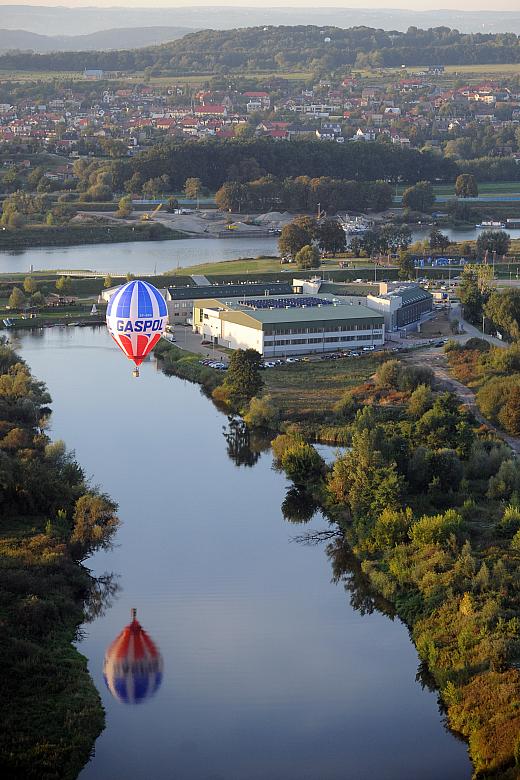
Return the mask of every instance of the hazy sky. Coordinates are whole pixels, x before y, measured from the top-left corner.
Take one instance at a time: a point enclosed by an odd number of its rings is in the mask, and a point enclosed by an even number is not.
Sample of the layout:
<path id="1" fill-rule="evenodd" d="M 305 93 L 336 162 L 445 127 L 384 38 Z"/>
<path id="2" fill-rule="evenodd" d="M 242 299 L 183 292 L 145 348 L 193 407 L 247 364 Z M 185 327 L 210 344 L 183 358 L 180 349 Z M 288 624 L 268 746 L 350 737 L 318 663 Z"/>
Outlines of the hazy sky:
<path id="1" fill-rule="evenodd" d="M 316 8 L 316 0 L 200 0 L 133 0 L 17 0 L 0 0 L 0 5 L 26 5 L 80 7 L 96 6 L 101 7 L 126 7 L 151 8 L 184 6 L 219 6 L 228 5 L 270 7 L 278 6 L 283 7 L 293 6 Z M 520 0 L 324 0 L 321 6 L 368 8 L 409 8 L 415 10 L 454 9 L 467 11 L 486 10 L 520 11 Z"/>

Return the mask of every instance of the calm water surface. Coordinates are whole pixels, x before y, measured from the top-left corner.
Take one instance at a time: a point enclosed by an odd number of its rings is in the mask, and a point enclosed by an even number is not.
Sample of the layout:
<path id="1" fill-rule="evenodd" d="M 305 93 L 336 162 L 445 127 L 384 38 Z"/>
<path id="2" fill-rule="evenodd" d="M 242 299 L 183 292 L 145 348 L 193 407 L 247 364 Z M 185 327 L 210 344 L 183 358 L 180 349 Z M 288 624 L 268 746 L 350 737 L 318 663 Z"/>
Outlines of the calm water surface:
<path id="1" fill-rule="evenodd" d="M 344 581 L 332 582 L 331 563 L 323 546 L 311 547 L 289 541 L 310 526 L 293 525 L 283 519 L 280 507 L 289 486 L 265 452 L 252 467 L 238 466 L 229 458 L 223 430 L 228 420 L 191 384 L 161 375 L 152 361 L 144 364 L 140 381 L 131 378 L 129 362 L 120 356 L 103 330 L 58 328 L 20 338 L 20 350 L 37 376 L 47 382 L 54 401 L 52 436 L 65 439 L 93 480 L 120 503 L 121 526 L 114 551 L 98 554 L 88 562 L 96 575 L 114 571 L 121 589 L 103 616 L 84 626 L 85 637 L 80 646 L 107 711 L 106 729 L 96 743 L 95 755 L 81 774 L 82 780 L 146 779 L 215 780 L 460 780 L 471 776 L 465 746 L 445 730 L 435 696 L 416 681 L 419 659 L 403 625 L 376 611 L 367 615 L 351 607 L 350 597 L 359 602 L 362 594 L 346 592 Z M 105 650 L 129 620 L 131 607 L 161 652 L 164 663 L 163 682 L 154 696 L 136 706 L 112 698 L 101 676 Z M 323 518 L 315 517 L 309 525 L 314 529 L 326 527 Z"/>
<path id="2" fill-rule="evenodd" d="M 247 238 L 226 239 L 187 239 L 151 242 L 133 242 L 117 244 L 93 245 L 58 248 L 38 248 L 12 252 L 0 252 L 0 272 L 29 272 L 32 266 L 34 270 L 67 269 L 95 270 L 105 273 L 124 274 L 128 272 L 144 274 L 162 273 L 181 267 L 187 268 L 202 263 L 236 259 L 243 257 L 256 257 L 260 255 L 278 255 L 277 238 Z M 473 230 L 459 231 L 449 229 L 442 231 L 453 241 L 474 240 L 481 231 Z M 428 237 L 429 229 L 413 232 L 413 240 L 423 240 Z M 520 230 L 507 230 L 512 238 L 520 238 Z"/>
<path id="3" fill-rule="evenodd" d="M 181 267 L 189 267 L 202 263 L 236 259 L 242 257 L 256 257 L 263 254 L 278 255 L 276 238 L 253 239 L 249 237 L 228 239 L 185 239 L 166 241 L 138 242 L 98 245 L 87 245 L 59 248 L 38 248 L 12 252 L 0 252 L 0 273 L 17 271 L 22 272 L 30 271 L 32 265 L 34 270 L 67 269 L 97 270 L 105 273 L 124 274 L 128 272 L 144 274 L 162 273 Z"/>

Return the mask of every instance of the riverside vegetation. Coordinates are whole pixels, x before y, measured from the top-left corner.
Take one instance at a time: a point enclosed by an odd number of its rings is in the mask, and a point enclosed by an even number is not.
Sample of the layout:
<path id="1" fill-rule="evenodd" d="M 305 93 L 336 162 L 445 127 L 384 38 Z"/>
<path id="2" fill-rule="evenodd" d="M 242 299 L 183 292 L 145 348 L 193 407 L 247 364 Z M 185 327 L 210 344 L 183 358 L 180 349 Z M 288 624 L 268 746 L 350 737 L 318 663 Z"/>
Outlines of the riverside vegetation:
<path id="1" fill-rule="evenodd" d="M 346 388 L 333 405 L 329 396 L 314 395 L 314 404 L 299 418 L 302 408 L 290 409 L 266 391 L 258 365 L 260 358 L 249 350 L 235 352 L 225 379 L 216 372 L 196 378 L 198 362 L 167 345 L 160 348 L 164 360 L 174 354 L 168 369 L 176 373 L 180 366 L 191 364 L 192 378 L 203 383 L 217 401 L 229 410 L 241 413 L 248 427 L 270 429 L 275 463 L 294 483 L 284 503 L 284 515 L 301 522 L 308 520 L 319 505 L 333 527 L 339 529 L 342 541 L 329 550 L 331 557 L 353 554 L 368 585 L 394 607 L 396 613 L 408 626 L 424 667 L 440 695 L 450 728 L 467 739 L 476 777 L 517 778 L 520 770 L 520 594 L 518 576 L 520 557 L 520 467 L 508 447 L 484 426 L 479 426 L 453 393 L 435 391 L 430 369 L 403 365 L 397 360 L 381 360 L 374 375 L 357 384 L 349 380 L 350 367 L 359 378 L 362 361 L 340 361 L 332 370 L 344 375 Z M 332 428 L 349 449 L 328 466 L 310 442 L 310 436 L 319 439 Z M 291 373 L 294 366 L 285 366 L 278 374 Z M 325 365 L 321 361 L 313 365 L 318 372 Z M 289 504 L 299 511 L 287 513 Z"/>
<path id="2" fill-rule="evenodd" d="M 115 590 L 111 577 L 96 581 L 82 563 L 95 549 L 108 546 L 118 524 L 115 504 L 105 495 L 88 485 L 84 472 L 61 441 L 51 442 L 45 432 L 50 400 L 44 385 L 33 378 L 24 362 L 3 340 L 0 346 L 0 501 L 2 509 L 0 528 L 0 649 L 3 664 L 2 693 L 3 707 L 0 734 L 0 770 L 4 778 L 34 778 L 50 780 L 75 778 L 88 759 L 95 740 L 104 727 L 104 715 L 100 699 L 88 673 L 86 660 L 73 646 L 80 624 L 100 613 Z"/>

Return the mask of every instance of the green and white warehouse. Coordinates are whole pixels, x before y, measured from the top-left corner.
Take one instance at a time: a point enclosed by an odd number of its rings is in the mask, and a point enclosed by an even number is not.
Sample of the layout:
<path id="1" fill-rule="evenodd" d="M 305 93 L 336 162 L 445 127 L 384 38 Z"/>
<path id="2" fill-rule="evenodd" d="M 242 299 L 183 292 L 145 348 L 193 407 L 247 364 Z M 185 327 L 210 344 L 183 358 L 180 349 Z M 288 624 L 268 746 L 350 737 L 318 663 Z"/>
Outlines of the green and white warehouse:
<path id="1" fill-rule="evenodd" d="M 350 349 L 358 349 L 369 346 L 378 347 L 384 345 L 385 331 L 383 315 L 358 303 L 341 302 L 331 296 L 321 295 L 306 299 L 300 295 L 270 296 L 262 299 L 245 297 L 239 300 L 209 299 L 194 300 L 193 319 L 193 329 L 208 341 L 231 349 L 242 348 L 253 348 L 265 357 L 271 357 Z"/>

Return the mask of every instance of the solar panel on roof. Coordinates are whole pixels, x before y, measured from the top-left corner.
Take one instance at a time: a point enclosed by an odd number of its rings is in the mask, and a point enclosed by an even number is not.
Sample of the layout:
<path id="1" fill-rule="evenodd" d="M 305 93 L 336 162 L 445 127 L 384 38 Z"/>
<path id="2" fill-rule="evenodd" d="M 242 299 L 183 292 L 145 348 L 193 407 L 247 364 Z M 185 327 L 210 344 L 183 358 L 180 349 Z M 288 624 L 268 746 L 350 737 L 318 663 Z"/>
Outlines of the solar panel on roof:
<path id="1" fill-rule="evenodd" d="M 276 298 L 268 297 L 261 299 L 247 299 L 240 301 L 240 305 L 256 310 L 261 309 L 278 309 L 295 308 L 312 307 L 333 305 L 332 301 L 327 299 L 310 296 L 298 296 L 297 298 L 293 297 L 288 297 Z"/>

